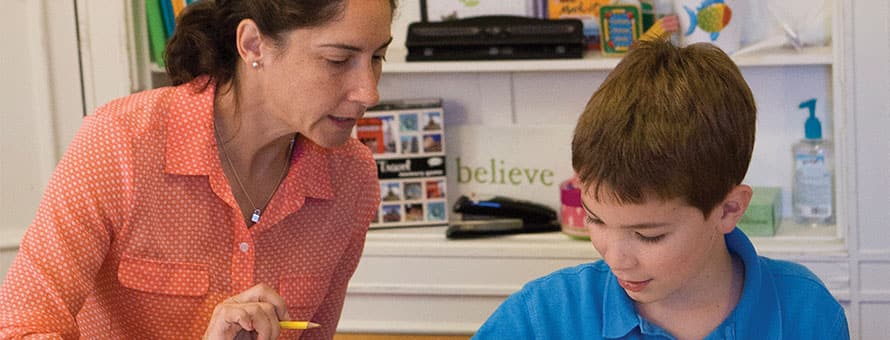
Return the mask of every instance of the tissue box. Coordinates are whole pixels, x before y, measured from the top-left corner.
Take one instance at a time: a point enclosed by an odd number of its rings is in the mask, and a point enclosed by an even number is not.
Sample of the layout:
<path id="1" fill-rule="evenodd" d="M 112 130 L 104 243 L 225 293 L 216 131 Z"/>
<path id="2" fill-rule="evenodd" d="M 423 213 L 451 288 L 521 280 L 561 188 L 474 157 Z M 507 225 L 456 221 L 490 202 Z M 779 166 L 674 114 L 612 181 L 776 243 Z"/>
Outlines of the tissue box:
<path id="1" fill-rule="evenodd" d="M 781 189 L 777 187 L 753 187 L 753 196 L 748 208 L 737 226 L 749 236 L 774 236 L 778 224 L 781 220 Z"/>

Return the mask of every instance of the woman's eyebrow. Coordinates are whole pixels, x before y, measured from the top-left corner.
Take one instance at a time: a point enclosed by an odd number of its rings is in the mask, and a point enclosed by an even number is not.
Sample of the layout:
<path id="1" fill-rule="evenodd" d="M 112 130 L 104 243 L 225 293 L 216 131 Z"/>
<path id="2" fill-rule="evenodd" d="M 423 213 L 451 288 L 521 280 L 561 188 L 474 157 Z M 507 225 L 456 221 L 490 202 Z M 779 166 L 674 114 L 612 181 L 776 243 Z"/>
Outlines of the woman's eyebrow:
<path id="1" fill-rule="evenodd" d="M 330 44 L 323 44 L 318 46 L 323 47 L 330 47 L 348 50 L 358 52 L 363 51 L 360 47 L 348 44 L 340 43 L 332 43 Z M 391 36 L 388 40 L 375 50 L 383 49 L 389 46 L 393 40 Z"/>

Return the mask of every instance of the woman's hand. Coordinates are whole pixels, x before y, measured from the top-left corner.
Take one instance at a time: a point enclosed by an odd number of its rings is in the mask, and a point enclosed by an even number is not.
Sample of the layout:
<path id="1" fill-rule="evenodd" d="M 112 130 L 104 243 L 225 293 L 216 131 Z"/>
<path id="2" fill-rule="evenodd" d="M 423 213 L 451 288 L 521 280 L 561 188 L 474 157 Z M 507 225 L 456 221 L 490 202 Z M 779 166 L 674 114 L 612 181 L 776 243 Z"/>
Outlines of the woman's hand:
<path id="1" fill-rule="evenodd" d="M 213 340 L 222 339 L 228 340 L 246 338 L 266 340 L 278 338 L 280 331 L 279 320 L 289 320 L 284 299 L 273 289 L 265 284 L 259 284 L 216 305 L 203 339 Z"/>

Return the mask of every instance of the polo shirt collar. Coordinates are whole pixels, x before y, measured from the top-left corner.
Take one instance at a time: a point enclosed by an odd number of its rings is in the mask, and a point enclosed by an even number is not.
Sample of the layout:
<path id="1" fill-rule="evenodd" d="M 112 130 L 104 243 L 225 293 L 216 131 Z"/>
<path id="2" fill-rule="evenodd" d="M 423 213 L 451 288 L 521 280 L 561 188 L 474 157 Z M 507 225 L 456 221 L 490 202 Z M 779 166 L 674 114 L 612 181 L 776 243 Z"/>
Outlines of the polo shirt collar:
<path id="1" fill-rule="evenodd" d="M 651 336 L 661 336 L 667 338 L 674 338 L 664 330 L 656 325 L 649 322 L 637 313 L 633 302 L 619 285 L 615 276 L 610 273 L 607 278 L 603 301 L 603 323 L 602 337 L 606 339 L 613 339 L 622 338 L 626 336 L 639 326 L 641 334 Z"/>
<path id="2" fill-rule="evenodd" d="M 745 277 L 742 295 L 736 307 L 712 335 L 720 339 L 779 338 L 777 333 L 781 328 L 780 308 L 775 287 L 771 277 L 766 277 L 753 245 L 744 233 L 737 228 L 724 237 L 728 250 L 739 256 L 745 267 Z M 642 318 L 636 311 L 634 303 L 620 286 L 610 270 L 604 290 L 602 312 L 603 338 L 622 338 L 639 326 L 642 334 L 661 335 L 671 338 L 664 330 Z"/>
<path id="3" fill-rule="evenodd" d="M 602 321 L 603 328 L 602 333 L 602 337 L 607 339 L 612 338 L 620 338 L 625 336 L 641 324 L 640 322 L 642 318 L 637 313 L 633 302 L 617 282 L 617 278 L 609 271 L 604 288 L 602 311 L 603 320 Z"/>
<path id="4" fill-rule="evenodd" d="M 745 277 L 743 291 L 738 304 L 719 328 L 729 328 L 737 339 L 760 338 L 769 339 L 780 338 L 779 332 L 782 328 L 780 311 L 779 298 L 772 278 L 762 265 L 753 245 L 747 237 L 740 229 L 737 228 L 725 236 L 727 247 L 730 252 L 739 256 L 745 267 Z"/>

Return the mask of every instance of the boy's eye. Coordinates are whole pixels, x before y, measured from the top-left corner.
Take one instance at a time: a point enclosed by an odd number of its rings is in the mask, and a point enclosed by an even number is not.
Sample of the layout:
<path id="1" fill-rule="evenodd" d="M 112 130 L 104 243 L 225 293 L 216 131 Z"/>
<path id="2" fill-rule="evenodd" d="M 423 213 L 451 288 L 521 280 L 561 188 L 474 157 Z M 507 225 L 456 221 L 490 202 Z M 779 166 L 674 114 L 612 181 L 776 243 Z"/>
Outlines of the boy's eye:
<path id="1" fill-rule="evenodd" d="M 665 237 L 666 234 L 662 234 L 654 236 L 646 236 L 637 232 L 636 234 L 639 239 L 644 242 L 651 243 L 655 243 L 661 240 Z"/>
<path id="2" fill-rule="evenodd" d="M 337 65 L 345 64 L 348 60 L 348 58 L 329 58 L 326 60 L 330 63 Z"/>
<path id="3" fill-rule="evenodd" d="M 592 224 L 596 225 L 600 225 L 603 223 L 600 219 L 592 217 L 588 215 L 586 216 L 585 217 L 585 224 L 589 225 Z"/>
<path id="4" fill-rule="evenodd" d="M 375 55 L 373 56 L 373 60 L 376 62 L 382 62 L 386 61 L 385 53 L 380 55 Z"/>

